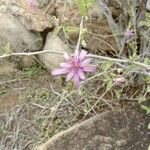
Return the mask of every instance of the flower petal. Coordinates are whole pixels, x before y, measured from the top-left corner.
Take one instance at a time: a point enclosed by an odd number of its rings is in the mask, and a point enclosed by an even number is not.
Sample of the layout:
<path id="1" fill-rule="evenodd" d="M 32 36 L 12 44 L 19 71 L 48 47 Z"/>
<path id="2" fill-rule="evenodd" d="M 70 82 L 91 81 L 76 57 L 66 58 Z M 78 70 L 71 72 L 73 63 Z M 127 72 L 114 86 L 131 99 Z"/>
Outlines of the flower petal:
<path id="1" fill-rule="evenodd" d="M 54 75 L 59 75 L 68 73 L 68 69 L 62 68 L 57 68 L 55 69 L 51 72 L 53 76 Z"/>
<path id="2" fill-rule="evenodd" d="M 87 55 L 87 51 L 83 50 L 81 50 L 79 57 L 80 60 L 83 60 Z"/>
<path id="3" fill-rule="evenodd" d="M 80 63 L 80 66 L 83 67 L 89 64 L 90 64 L 91 60 L 92 59 L 86 59 Z"/>
<path id="4" fill-rule="evenodd" d="M 64 68 L 70 68 L 72 65 L 68 63 L 60 63 L 60 66 Z"/>
<path id="5" fill-rule="evenodd" d="M 65 52 L 63 56 L 65 60 L 69 60 L 71 58 L 69 54 L 66 52 Z"/>
<path id="6" fill-rule="evenodd" d="M 82 69 L 86 72 L 95 72 L 96 70 L 96 66 L 92 65 L 88 66 L 86 66 Z"/>
<path id="7" fill-rule="evenodd" d="M 85 76 L 83 70 L 82 69 L 78 69 L 78 75 L 81 80 L 85 80 Z"/>
<path id="8" fill-rule="evenodd" d="M 79 78 L 78 74 L 75 74 L 74 77 L 74 86 L 76 90 L 79 86 L 80 81 Z"/>
<path id="9" fill-rule="evenodd" d="M 75 63 L 78 63 L 79 61 L 79 50 L 80 49 L 76 48 L 74 54 L 74 59 Z"/>
<path id="10" fill-rule="evenodd" d="M 67 81 L 72 80 L 70 79 L 74 76 L 75 72 L 76 71 L 72 70 L 68 73 L 66 80 Z"/>
<path id="11" fill-rule="evenodd" d="M 35 8 L 36 6 L 36 1 L 34 0 L 27 0 L 29 6 Z"/>

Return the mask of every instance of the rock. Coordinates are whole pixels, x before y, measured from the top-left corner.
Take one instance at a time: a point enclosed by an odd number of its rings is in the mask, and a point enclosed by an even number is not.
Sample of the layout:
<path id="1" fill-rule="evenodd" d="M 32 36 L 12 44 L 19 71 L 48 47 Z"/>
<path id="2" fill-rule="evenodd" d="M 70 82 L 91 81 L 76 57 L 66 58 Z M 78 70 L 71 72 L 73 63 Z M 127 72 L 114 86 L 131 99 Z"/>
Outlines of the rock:
<path id="1" fill-rule="evenodd" d="M 49 34 L 47 36 L 46 42 L 43 50 L 47 50 L 58 51 L 64 53 L 64 52 L 68 52 L 70 51 L 69 48 L 62 39 L 58 37 L 58 36 L 53 33 L 49 32 Z M 51 70 L 59 66 L 60 63 L 63 62 L 63 55 L 59 54 L 49 53 L 42 53 L 44 54 L 40 54 L 39 57 L 40 61 L 45 65 L 48 70 Z"/>
<path id="2" fill-rule="evenodd" d="M 87 13 L 89 18 L 88 20 L 84 22 L 84 27 L 87 28 L 88 31 L 85 36 L 85 42 L 87 43 L 87 47 L 86 48 L 93 51 L 105 52 L 115 52 L 115 51 L 117 48 L 116 43 L 113 36 L 106 19 L 101 11 L 97 5 L 95 4 L 94 6 L 89 9 L 88 13 Z M 74 26 L 79 27 L 81 16 L 79 15 L 79 11 L 76 6 L 75 2 L 71 1 L 67 3 L 67 8 L 66 6 L 65 12 L 67 20 L 67 25 L 70 26 Z M 60 23 L 64 22 L 63 11 L 64 13 L 64 1 L 60 0 L 54 0 L 56 1 L 51 4 L 52 5 L 49 10 L 49 13 L 54 14 L 56 14 L 57 18 L 58 18 Z M 112 14 L 115 20 L 119 15 L 120 10 L 119 8 L 119 4 L 116 3 L 115 0 L 107 2 L 109 7 L 111 11 L 112 9 Z M 76 44 L 78 37 L 78 33 L 68 33 L 70 38 L 69 37 L 69 41 L 74 43 L 75 44 Z"/>
<path id="3" fill-rule="evenodd" d="M 149 12 L 150 10 L 150 0 L 147 0 L 146 8 Z"/>
<path id="4" fill-rule="evenodd" d="M 36 57 L 34 56 L 24 56 L 20 58 L 18 64 L 20 69 L 31 67 L 37 64 Z"/>
<path id="5" fill-rule="evenodd" d="M 69 129 L 60 133 L 59 133 L 52 137 L 49 141 L 37 148 L 37 150 L 125 150 L 129 149 L 133 150 L 145 150 L 148 148 L 149 142 L 149 135 L 147 127 L 149 121 L 148 117 L 144 114 L 138 112 L 138 111 L 134 110 L 130 110 L 126 111 L 122 110 L 118 110 L 118 111 L 109 112 L 105 112 L 98 115 L 81 123 L 75 125 Z"/>
<path id="6" fill-rule="evenodd" d="M 47 14 L 45 14 L 45 11 L 41 9 L 36 8 L 32 8 L 28 5 L 27 0 L 12 0 L 14 1 L 6 0 L 1 0 L 3 3 L 4 4 L 0 6 L 1 9 L 0 10 L 3 9 L 4 12 L 8 12 L 12 14 L 14 16 L 29 30 L 41 32 L 48 28 L 52 28 L 53 24 L 52 26 L 51 20 L 51 16 Z"/>
<path id="7" fill-rule="evenodd" d="M 40 35 L 41 34 L 31 32 L 26 29 L 15 17 L 10 14 L 7 13 L 7 14 L 0 13 L 0 45 L 1 49 L 0 50 L 0 54 L 2 54 L 9 51 L 10 52 L 19 52 L 28 51 L 26 50 L 34 51 L 38 50 L 42 48 L 42 39 Z M 9 48 L 8 46 L 9 44 Z"/>
<path id="8" fill-rule="evenodd" d="M 0 64 L 0 76 L 2 76 L 10 75 L 16 72 L 18 70 L 15 68 L 15 64 L 7 62 L 8 61 L 1 61 Z M 0 78 L 1 78 L 2 77 L 0 77 Z"/>

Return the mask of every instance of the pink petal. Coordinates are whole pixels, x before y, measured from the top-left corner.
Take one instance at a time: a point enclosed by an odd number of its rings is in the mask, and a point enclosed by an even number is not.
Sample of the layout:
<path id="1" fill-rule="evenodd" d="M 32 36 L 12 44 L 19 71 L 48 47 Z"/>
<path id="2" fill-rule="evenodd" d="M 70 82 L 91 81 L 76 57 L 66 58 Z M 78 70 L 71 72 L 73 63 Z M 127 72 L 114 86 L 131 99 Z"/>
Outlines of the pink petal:
<path id="1" fill-rule="evenodd" d="M 87 51 L 83 50 L 81 50 L 79 57 L 80 60 L 83 60 L 87 55 Z"/>
<path id="2" fill-rule="evenodd" d="M 121 76 L 119 76 L 113 79 L 113 80 L 115 83 L 115 85 L 120 85 L 125 82 L 125 77 Z"/>
<path id="3" fill-rule="evenodd" d="M 69 54 L 66 52 L 65 52 L 63 56 L 64 56 L 65 60 L 69 60 L 71 58 Z"/>
<path id="4" fill-rule="evenodd" d="M 51 72 L 53 76 L 54 75 L 59 75 L 68 73 L 68 70 L 64 68 L 57 68 L 55 69 Z"/>
<path id="5" fill-rule="evenodd" d="M 60 63 L 60 66 L 64 68 L 70 68 L 72 65 L 68 63 Z"/>
<path id="6" fill-rule="evenodd" d="M 79 49 L 77 47 L 75 50 L 74 57 L 75 63 L 78 63 L 79 61 Z"/>
<path id="7" fill-rule="evenodd" d="M 67 76 L 66 81 L 72 80 L 70 79 L 74 76 L 75 72 L 74 70 L 73 70 L 69 72 Z"/>
<path id="8" fill-rule="evenodd" d="M 82 69 L 86 72 L 95 72 L 96 70 L 96 66 L 92 65 L 94 66 L 90 65 L 92 66 L 86 66 Z"/>
<path id="9" fill-rule="evenodd" d="M 36 1 L 34 0 L 27 0 L 29 6 L 35 8 L 36 6 Z"/>
<path id="10" fill-rule="evenodd" d="M 75 74 L 74 77 L 74 86 L 76 90 L 79 86 L 80 81 L 79 78 L 78 74 Z"/>
<path id="11" fill-rule="evenodd" d="M 85 80 L 85 76 L 83 70 L 79 69 L 78 70 L 78 75 L 81 80 Z"/>
<path id="12" fill-rule="evenodd" d="M 91 59 L 87 59 L 83 61 L 82 61 L 80 65 L 82 66 L 80 67 L 83 67 L 87 65 L 91 62 Z"/>

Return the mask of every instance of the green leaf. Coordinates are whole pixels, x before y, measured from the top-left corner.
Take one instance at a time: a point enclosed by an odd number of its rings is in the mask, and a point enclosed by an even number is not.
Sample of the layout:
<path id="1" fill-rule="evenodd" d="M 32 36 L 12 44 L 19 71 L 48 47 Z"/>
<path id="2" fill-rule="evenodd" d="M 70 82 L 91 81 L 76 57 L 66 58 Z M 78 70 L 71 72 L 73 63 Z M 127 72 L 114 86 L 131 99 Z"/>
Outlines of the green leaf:
<path id="1" fill-rule="evenodd" d="M 59 26 L 54 29 L 54 34 L 56 34 L 56 35 L 61 31 L 63 27 L 61 26 Z"/>
<path id="2" fill-rule="evenodd" d="M 112 66 L 112 62 L 110 61 L 106 61 L 101 65 L 101 69 L 104 71 L 106 71 Z"/>
<path id="3" fill-rule="evenodd" d="M 81 42 L 82 46 L 84 47 L 88 46 L 87 45 L 84 39 L 82 39 Z"/>
<path id="4" fill-rule="evenodd" d="M 147 89 L 147 93 L 150 93 L 150 86 L 148 86 Z"/>
<path id="5" fill-rule="evenodd" d="M 145 19 L 146 18 L 144 21 L 140 21 L 139 23 L 139 27 L 144 26 L 150 27 L 150 13 L 148 12 L 147 11 L 146 15 Z"/>
<path id="6" fill-rule="evenodd" d="M 10 43 L 6 43 L 8 44 L 3 48 L 4 53 L 7 54 L 11 54 L 12 52 L 11 53 L 11 48 Z"/>
<path id="7" fill-rule="evenodd" d="M 150 129 L 150 122 L 148 125 L 148 129 Z"/>
<path id="8" fill-rule="evenodd" d="M 85 16 L 86 12 L 86 7 L 85 0 L 76 0 L 76 3 L 79 10 L 81 16 Z"/>
<path id="9" fill-rule="evenodd" d="M 147 112 L 148 115 L 150 112 L 150 107 L 143 105 L 141 105 L 141 108 Z"/>
<path id="10" fill-rule="evenodd" d="M 138 101 L 139 104 L 147 100 L 145 97 L 140 97 L 139 96 Z"/>
<path id="11" fill-rule="evenodd" d="M 117 96 L 118 99 L 120 99 L 121 95 L 121 91 L 123 90 L 112 90 L 114 91 L 116 96 Z"/>
<path id="12" fill-rule="evenodd" d="M 85 16 L 88 9 L 90 7 L 94 4 L 95 0 L 76 0 L 76 3 L 79 10 L 81 16 Z"/>
<path id="13" fill-rule="evenodd" d="M 149 144 L 148 150 L 150 150 L 150 146 Z"/>
<path id="14" fill-rule="evenodd" d="M 66 32 L 72 33 L 73 32 L 79 32 L 80 28 L 75 26 L 66 26 L 65 28 Z"/>
<path id="15" fill-rule="evenodd" d="M 112 86 L 113 83 L 111 79 L 109 81 L 108 79 L 106 90 L 110 90 Z"/>

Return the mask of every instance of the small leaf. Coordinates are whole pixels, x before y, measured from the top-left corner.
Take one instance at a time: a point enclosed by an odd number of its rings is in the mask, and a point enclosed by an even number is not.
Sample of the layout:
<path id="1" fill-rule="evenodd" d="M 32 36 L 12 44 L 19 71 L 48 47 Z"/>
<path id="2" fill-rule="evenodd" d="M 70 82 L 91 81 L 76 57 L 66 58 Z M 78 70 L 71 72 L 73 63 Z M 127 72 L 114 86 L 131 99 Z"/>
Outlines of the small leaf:
<path id="1" fill-rule="evenodd" d="M 116 95 L 119 100 L 121 96 L 121 90 L 112 90 L 115 92 L 115 96 Z"/>
<path id="2" fill-rule="evenodd" d="M 148 129 L 150 129 L 150 122 L 148 125 Z"/>
<path id="3" fill-rule="evenodd" d="M 81 16 L 85 16 L 86 12 L 86 5 L 84 0 L 76 0 L 76 3 L 79 10 Z"/>
<path id="4" fill-rule="evenodd" d="M 10 43 L 6 43 L 8 44 L 3 48 L 4 53 L 7 54 L 11 54 L 11 48 Z"/>
<path id="5" fill-rule="evenodd" d="M 106 90 L 110 90 L 112 86 L 112 82 L 113 83 L 111 79 L 107 82 L 107 85 Z"/>
<path id="6" fill-rule="evenodd" d="M 141 105 L 141 108 L 147 112 L 148 115 L 150 112 L 150 107 L 143 105 Z"/>
<path id="7" fill-rule="evenodd" d="M 79 30 L 79 27 L 73 26 L 67 26 L 65 27 L 66 31 L 67 32 L 71 33 L 74 32 L 79 32 L 80 28 Z"/>
<path id="8" fill-rule="evenodd" d="M 147 93 L 150 93 L 150 86 L 148 86 L 147 89 Z"/>
<path id="9" fill-rule="evenodd" d="M 101 69 L 104 71 L 106 71 L 112 66 L 112 62 L 110 61 L 106 61 L 101 65 Z"/>
<path id="10" fill-rule="evenodd" d="M 85 41 L 85 40 L 82 39 L 81 43 L 84 48 L 87 46 L 87 45 Z"/>
<path id="11" fill-rule="evenodd" d="M 79 10 L 81 16 L 85 16 L 88 9 L 90 7 L 94 4 L 95 0 L 76 0 L 76 3 Z"/>
<path id="12" fill-rule="evenodd" d="M 54 34 L 56 34 L 56 35 L 62 30 L 62 26 L 59 26 L 54 29 Z"/>
<path id="13" fill-rule="evenodd" d="M 139 96 L 138 101 L 139 104 L 147 100 L 145 97 L 140 97 Z"/>

